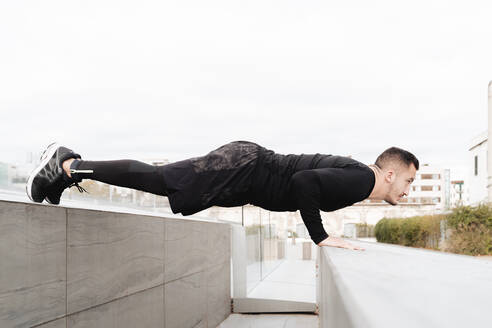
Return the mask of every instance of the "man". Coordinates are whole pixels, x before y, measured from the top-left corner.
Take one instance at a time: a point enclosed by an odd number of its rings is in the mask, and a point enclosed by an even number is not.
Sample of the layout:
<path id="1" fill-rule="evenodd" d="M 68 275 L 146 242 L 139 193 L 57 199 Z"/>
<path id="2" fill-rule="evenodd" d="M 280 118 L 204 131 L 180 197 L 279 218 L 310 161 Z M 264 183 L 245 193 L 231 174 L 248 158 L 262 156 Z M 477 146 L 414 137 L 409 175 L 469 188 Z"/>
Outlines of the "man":
<path id="1" fill-rule="evenodd" d="M 78 183 L 85 179 L 91 179 L 114 185 L 136 189 L 168 197 L 173 213 L 190 215 L 212 206 L 231 207 L 252 204 L 271 211 L 299 211 L 313 242 L 320 246 L 331 246 L 359 250 L 364 250 L 337 237 L 328 236 L 322 225 L 320 211 L 333 211 L 366 199 L 383 200 L 395 206 L 401 198 L 408 195 L 410 186 L 419 167 L 418 159 L 409 152 L 395 147 L 389 148 L 378 157 L 374 165 L 368 166 L 348 157 L 317 154 L 286 155 L 278 154 L 255 143 L 246 141 L 234 141 L 218 148 L 205 155 L 161 166 L 149 165 L 135 160 L 91 161 L 82 160 L 80 155 L 55 143 L 48 146 L 41 158 L 41 163 L 31 174 L 26 185 L 26 191 L 30 199 L 35 202 L 46 201 L 51 204 L 59 204 L 62 192 L 68 187 L 76 186 L 80 192 L 85 191 Z"/>

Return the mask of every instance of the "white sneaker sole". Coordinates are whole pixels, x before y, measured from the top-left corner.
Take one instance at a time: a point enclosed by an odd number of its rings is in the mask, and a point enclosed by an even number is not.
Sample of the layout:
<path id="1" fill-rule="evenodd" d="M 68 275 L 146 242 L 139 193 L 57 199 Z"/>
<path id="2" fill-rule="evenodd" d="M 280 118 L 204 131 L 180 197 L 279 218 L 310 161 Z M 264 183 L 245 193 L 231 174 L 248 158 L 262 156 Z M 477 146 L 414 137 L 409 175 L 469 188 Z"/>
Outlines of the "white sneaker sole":
<path id="1" fill-rule="evenodd" d="M 46 150 L 41 158 L 41 162 L 39 166 L 34 169 L 31 173 L 26 184 L 26 192 L 28 196 L 31 201 L 35 202 L 32 197 L 32 187 L 33 181 L 36 176 L 41 170 L 49 161 L 60 146 L 59 144 L 55 142 L 50 145 L 49 146 Z"/>

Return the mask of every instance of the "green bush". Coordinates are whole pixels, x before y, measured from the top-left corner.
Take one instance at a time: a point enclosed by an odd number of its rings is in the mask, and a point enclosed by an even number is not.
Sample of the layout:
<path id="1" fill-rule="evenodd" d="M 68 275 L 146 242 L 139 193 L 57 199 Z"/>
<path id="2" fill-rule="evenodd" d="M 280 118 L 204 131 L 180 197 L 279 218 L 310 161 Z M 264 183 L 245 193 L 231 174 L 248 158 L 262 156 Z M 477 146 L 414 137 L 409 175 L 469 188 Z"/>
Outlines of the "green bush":
<path id="1" fill-rule="evenodd" d="M 457 229 L 461 223 L 464 226 L 480 225 L 484 225 L 488 229 L 492 229 L 492 209 L 488 206 L 483 204 L 476 207 L 467 206 L 463 206 L 455 208 L 452 213 L 448 215 L 447 220 L 448 226 Z"/>
<path id="2" fill-rule="evenodd" d="M 480 205 L 476 207 L 464 206 L 456 208 L 449 214 L 445 215 L 423 216 L 419 216 L 407 218 L 384 218 L 377 223 L 375 227 L 375 234 L 377 241 L 387 243 L 398 244 L 408 246 L 438 249 L 460 254 L 471 255 L 492 255 L 492 208 L 486 205 Z M 445 220 L 449 235 L 443 246 L 439 245 L 440 235 L 440 221 Z"/>
<path id="3" fill-rule="evenodd" d="M 401 220 L 397 219 L 392 219 L 384 218 L 378 222 L 375 227 L 375 234 L 377 241 L 395 244 L 399 244 L 401 239 Z"/>
<path id="4" fill-rule="evenodd" d="M 440 232 L 440 221 L 445 217 L 442 215 L 436 215 L 434 216 L 420 216 L 401 219 L 391 218 L 384 218 L 377 223 L 375 227 L 375 235 L 378 242 L 397 244 L 408 246 L 430 248 L 437 249 Z"/>
<path id="5" fill-rule="evenodd" d="M 492 255 L 492 235 L 490 229 L 487 229 L 486 226 L 482 224 L 478 225 L 473 224 L 469 225 L 460 224 L 455 230 L 447 243 L 446 251 L 460 254 L 471 255 Z"/>
<path id="6" fill-rule="evenodd" d="M 450 237 L 446 244 L 445 250 L 450 252 L 468 255 L 492 255 L 492 209 L 488 206 L 483 204 L 476 207 L 462 206 L 454 209 L 452 213 L 448 215 L 447 223 L 452 232 Z"/>

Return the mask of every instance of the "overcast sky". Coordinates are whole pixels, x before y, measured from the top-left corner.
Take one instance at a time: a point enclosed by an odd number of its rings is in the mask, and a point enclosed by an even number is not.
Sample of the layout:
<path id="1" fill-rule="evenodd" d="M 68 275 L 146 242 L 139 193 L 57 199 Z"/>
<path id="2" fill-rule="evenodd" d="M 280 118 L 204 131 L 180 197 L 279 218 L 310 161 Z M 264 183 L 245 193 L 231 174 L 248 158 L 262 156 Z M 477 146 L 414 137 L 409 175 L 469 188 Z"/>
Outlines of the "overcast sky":
<path id="1" fill-rule="evenodd" d="M 232 140 L 251 140 L 280 153 L 316 153 L 348 155 L 369 165 L 386 147 L 397 146 L 413 152 L 421 162 L 452 168 L 452 177 L 468 165 L 467 151 L 472 138 L 487 129 L 487 86 L 492 77 L 492 3 L 488 1 L 349 1 L 231 1 L 168 1 L 64 1 L 1 1 L 0 6 L 0 94 L 1 128 L 0 161 L 21 162 L 29 151 L 39 152 L 54 139 L 77 151 L 86 159 L 167 158 L 172 161 L 202 155 Z"/>

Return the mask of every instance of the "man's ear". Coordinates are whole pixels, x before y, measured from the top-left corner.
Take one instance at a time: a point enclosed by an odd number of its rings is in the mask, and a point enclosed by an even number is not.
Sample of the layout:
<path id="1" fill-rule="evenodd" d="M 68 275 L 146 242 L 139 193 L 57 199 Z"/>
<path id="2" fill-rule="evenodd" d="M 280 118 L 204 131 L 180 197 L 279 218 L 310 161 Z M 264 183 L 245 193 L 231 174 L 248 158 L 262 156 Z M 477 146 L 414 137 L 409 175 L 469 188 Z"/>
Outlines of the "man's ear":
<path id="1" fill-rule="evenodd" d="M 394 181 L 395 177 L 395 170 L 391 169 L 387 171 L 386 170 L 385 177 L 385 181 L 388 183 L 392 183 Z"/>

